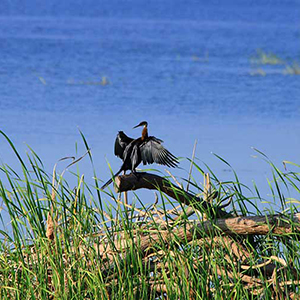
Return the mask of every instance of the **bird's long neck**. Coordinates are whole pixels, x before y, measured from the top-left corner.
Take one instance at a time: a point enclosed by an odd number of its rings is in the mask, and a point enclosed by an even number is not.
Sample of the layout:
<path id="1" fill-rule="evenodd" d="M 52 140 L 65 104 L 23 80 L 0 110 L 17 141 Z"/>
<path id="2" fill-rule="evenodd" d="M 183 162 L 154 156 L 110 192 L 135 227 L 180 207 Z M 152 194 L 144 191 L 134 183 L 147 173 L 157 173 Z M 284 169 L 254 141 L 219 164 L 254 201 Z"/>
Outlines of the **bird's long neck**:
<path id="1" fill-rule="evenodd" d="M 144 140 L 147 138 L 148 138 L 148 133 L 147 126 L 145 125 L 142 131 L 142 135 L 141 139 Z"/>

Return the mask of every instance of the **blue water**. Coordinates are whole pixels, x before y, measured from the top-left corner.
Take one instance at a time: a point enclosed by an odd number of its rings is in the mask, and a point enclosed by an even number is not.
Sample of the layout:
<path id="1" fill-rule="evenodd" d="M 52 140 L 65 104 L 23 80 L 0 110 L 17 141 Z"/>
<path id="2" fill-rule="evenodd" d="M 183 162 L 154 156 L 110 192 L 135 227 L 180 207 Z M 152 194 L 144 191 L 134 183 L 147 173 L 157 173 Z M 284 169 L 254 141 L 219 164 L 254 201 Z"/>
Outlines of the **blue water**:
<path id="1" fill-rule="evenodd" d="M 251 147 L 255 147 L 268 155 L 280 167 L 283 160 L 289 160 L 299 164 L 300 94 L 300 75 L 286 75 L 286 64 L 300 63 L 300 6 L 298 1 L 159 1 L 56 1 L 46 3 L 38 1 L 11 1 L 5 0 L 0 7 L 0 109 L 1 113 L 0 127 L 13 141 L 24 158 L 28 144 L 36 151 L 45 163 L 46 170 L 50 173 L 56 161 L 62 157 L 76 155 L 74 143 L 78 143 L 78 155 L 86 152 L 77 128 L 83 131 L 92 150 L 98 177 L 105 181 L 110 175 L 107 160 L 116 171 L 121 163 L 113 154 L 113 143 L 118 129 L 134 137 L 140 134 L 140 130 L 132 130 L 133 126 L 143 120 L 148 120 L 150 133 L 164 140 L 167 148 L 179 157 L 191 157 L 194 140 L 198 140 L 196 155 L 201 166 L 207 164 L 225 181 L 232 178 L 228 166 L 219 161 L 212 153 L 220 155 L 230 163 L 239 175 L 242 181 L 249 185 L 255 180 L 265 198 L 270 197 L 266 177 L 270 177 L 270 168 Z M 276 55 L 284 64 L 261 65 L 254 61 L 259 49 Z M 17 160 L 2 137 L 0 161 L 18 168 Z M 92 173 L 88 158 L 79 163 L 80 170 L 92 183 Z M 186 177 L 189 166 L 188 161 L 181 161 L 182 170 L 173 170 L 174 175 Z M 152 202 L 153 192 L 141 192 L 146 202 Z M 63 162 L 58 169 L 65 168 Z"/>

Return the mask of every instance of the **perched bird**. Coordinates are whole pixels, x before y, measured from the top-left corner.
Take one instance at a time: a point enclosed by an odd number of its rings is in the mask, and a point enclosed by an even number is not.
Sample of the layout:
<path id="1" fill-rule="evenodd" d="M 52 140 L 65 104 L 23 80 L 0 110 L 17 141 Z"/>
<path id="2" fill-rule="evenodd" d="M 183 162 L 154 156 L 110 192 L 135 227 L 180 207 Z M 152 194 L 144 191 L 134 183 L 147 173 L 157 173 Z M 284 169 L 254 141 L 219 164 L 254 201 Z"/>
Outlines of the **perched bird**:
<path id="1" fill-rule="evenodd" d="M 135 139 L 128 137 L 123 131 L 119 131 L 119 132 L 116 138 L 114 151 L 116 156 L 120 157 L 123 161 L 122 165 L 118 172 L 114 174 L 113 178 L 120 174 L 123 171 L 131 170 L 132 173 L 136 174 L 136 168 L 142 161 L 144 165 L 155 163 L 168 166 L 169 167 L 176 167 L 179 163 L 176 157 L 163 147 L 162 143 L 163 141 L 153 136 L 148 136 L 148 124 L 145 120 L 134 127 L 135 128 L 143 126 L 142 134 L 140 138 Z M 100 188 L 103 189 L 111 183 L 114 180 L 111 178 Z"/>

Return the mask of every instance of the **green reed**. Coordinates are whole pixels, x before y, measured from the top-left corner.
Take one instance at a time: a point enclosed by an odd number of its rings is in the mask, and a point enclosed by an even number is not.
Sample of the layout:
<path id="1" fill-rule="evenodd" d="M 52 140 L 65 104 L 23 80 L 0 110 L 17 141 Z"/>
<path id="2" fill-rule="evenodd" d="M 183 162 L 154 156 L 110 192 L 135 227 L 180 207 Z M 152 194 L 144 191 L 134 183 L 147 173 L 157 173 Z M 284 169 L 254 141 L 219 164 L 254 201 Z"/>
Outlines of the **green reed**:
<path id="1" fill-rule="evenodd" d="M 25 162 L 7 136 L 2 133 L 20 164 L 19 174 L 4 163 L 0 168 L 0 195 L 2 203 L 0 241 L 0 299 L 7 299 L 212 299 L 270 299 L 295 296 L 299 294 L 299 237 L 296 224 L 290 221 L 295 230 L 281 235 L 269 233 L 265 236 L 224 236 L 216 227 L 214 232 L 207 233 L 200 230 L 191 230 L 187 227 L 195 222 L 205 224 L 204 216 L 214 222 L 215 216 L 195 204 L 196 213 L 190 217 L 185 206 L 157 191 L 156 199 L 139 199 L 137 192 L 132 204 L 125 206 L 119 194 L 109 190 L 100 192 L 95 169 L 93 185 L 88 185 L 80 172 L 69 172 L 77 182 L 71 186 L 64 178 L 64 172 L 60 174 L 55 169 L 51 175 L 47 173 L 38 155 L 31 148 Z M 191 159 L 194 170 L 189 183 L 194 194 L 202 195 L 204 188 L 200 181 L 204 173 L 209 172 L 211 179 L 211 190 L 219 192 L 213 203 L 216 207 L 231 199 L 231 203 L 226 209 L 234 215 L 263 215 L 274 212 L 260 209 L 257 203 L 264 201 L 256 184 L 251 188 L 244 185 L 229 164 L 219 156 L 215 156 L 233 170 L 233 180 L 223 181 L 205 164 L 203 168 Z M 273 200 L 280 204 L 278 211 L 287 216 L 295 214 L 299 205 L 299 166 L 285 161 L 287 169 L 281 170 L 271 163 L 267 157 L 259 153 L 270 166 L 272 175 L 268 182 Z M 232 249 L 237 245 L 241 245 L 250 256 L 246 258 L 237 258 Z M 273 274 L 266 276 L 265 269 L 255 267 L 268 261 L 274 266 Z M 93 169 L 93 158 L 87 142 L 82 133 L 83 140 Z M 51 220 L 53 228 L 52 237 L 48 237 Z M 81 158 L 70 164 L 71 169 Z M 178 214 L 183 216 L 175 221 Z"/>

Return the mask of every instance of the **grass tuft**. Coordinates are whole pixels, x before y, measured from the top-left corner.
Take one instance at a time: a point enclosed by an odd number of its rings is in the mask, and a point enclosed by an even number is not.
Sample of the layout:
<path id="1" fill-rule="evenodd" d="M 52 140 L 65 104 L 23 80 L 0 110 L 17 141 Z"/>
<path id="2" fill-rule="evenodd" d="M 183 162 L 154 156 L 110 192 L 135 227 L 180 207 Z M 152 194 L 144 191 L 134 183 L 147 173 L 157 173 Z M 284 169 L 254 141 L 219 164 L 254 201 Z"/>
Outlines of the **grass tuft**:
<path id="1" fill-rule="evenodd" d="M 299 63 L 295 62 L 291 63 L 293 64 L 286 65 L 286 67 L 284 71 L 283 72 L 284 74 L 291 75 L 300 75 L 300 67 Z"/>
<path id="2" fill-rule="evenodd" d="M 251 58 L 251 62 L 256 64 L 265 65 L 280 65 L 284 64 L 284 61 L 275 54 L 271 52 L 265 52 L 265 51 L 261 49 L 257 49 L 256 54 Z"/>
<path id="3" fill-rule="evenodd" d="M 158 191 L 156 201 L 146 205 L 146 199 L 139 199 L 137 193 L 132 204 L 124 204 L 119 195 L 112 193 L 104 193 L 99 190 L 97 177 L 94 171 L 95 184 L 93 188 L 87 184 L 83 175 L 79 173 L 70 173 L 76 180 L 76 186 L 71 186 L 55 168 L 52 174 L 46 173 L 42 162 L 32 148 L 27 157 L 28 162 L 23 160 L 7 136 L 2 133 L 20 162 L 21 175 L 6 165 L 0 166 L 0 196 L 4 206 L 0 214 L 2 226 L 0 233 L 0 299 L 212 299 L 281 299 L 299 296 L 300 253 L 298 227 L 290 220 L 295 229 L 283 235 L 273 234 L 271 229 L 268 235 L 225 236 L 217 227 L 211 232 L 203 230 L 206 221 L 214 223 L 214 216 L 197 207 L 193 214 L 186 208 Z M 230 200 L 231 213 L 239 215 L 265 215 L 266 211 L 260 209 L 256 202 L 264 201 L 255 183 L 253 189 L 244 185 L 233 170 L 234 180 L 221 181 L 209 166 L 199 167 L 193 158 L 190 162 L 195 170 L 190 172 L 189 186 L 192 191 L 219 206 Z M 278 209 L 285 216 L 294 215 L 300 203 L 296 198 L 299 193 L 299 166 L 286 161 L 283 172 L 264 156 L 272 171 L 272 176 L 269 180 L 272 199 L 279 204 Z M 92 155 L 85 137 L 81 134 L 92 164 Z M 204 185 L 197 185 L 203 175 L 206 179 Z M 70 163 L 70 168 L 81 160 L 83 156 Z M 222 157 L 215 155 L 221 161 L 233 169 Z M 295 198 L 286 198 L 287 192 L 295 194 Z M 214 198 L 207 197 L 208 192 L 214 193 Z M 49 223 L 53 230 L 49 236 Z M 196 230 L 194 223 L 200 224 Z M 205 174 L 209 170 L 210 178 Z M 286 170 L 292 167 L 294 171 Z"/>

